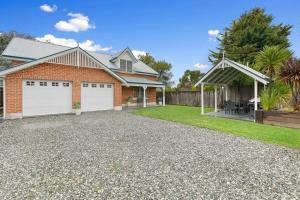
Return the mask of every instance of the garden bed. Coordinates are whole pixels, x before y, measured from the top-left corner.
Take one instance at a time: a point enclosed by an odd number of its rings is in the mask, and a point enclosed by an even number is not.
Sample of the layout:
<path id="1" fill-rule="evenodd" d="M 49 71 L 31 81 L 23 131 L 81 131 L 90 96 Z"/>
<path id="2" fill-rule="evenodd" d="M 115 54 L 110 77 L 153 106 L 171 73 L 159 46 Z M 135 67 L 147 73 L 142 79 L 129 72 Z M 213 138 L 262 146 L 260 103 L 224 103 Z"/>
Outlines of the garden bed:
<path id="1" fill-rule="evenodd" d="M 289 112 L 271 111 L 264 111 L 263 114 L 263 123 L 266 124 L 278 125 L 280 126 L 292 128 L 300 128 L 300 112 Z"/>

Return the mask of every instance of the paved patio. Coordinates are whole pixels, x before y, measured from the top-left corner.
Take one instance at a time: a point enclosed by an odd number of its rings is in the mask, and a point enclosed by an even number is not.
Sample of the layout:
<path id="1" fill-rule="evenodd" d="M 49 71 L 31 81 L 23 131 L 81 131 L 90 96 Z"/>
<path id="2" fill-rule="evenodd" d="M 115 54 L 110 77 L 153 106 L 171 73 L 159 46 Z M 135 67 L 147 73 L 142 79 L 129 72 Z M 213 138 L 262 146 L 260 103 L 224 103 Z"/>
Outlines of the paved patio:
<path id="1" fill-rule="evenodd" d="M 263 143 L 199 128 L 158 120 L 133 115 L 127 112 L 107 112 L 86 113 L 80 116 L 67 115 L 63 116 L 53 116 L 1 122 L 0 124 L 0 199 L 284 199 L 297 199 L 300 195 L 300 151 Z"/>

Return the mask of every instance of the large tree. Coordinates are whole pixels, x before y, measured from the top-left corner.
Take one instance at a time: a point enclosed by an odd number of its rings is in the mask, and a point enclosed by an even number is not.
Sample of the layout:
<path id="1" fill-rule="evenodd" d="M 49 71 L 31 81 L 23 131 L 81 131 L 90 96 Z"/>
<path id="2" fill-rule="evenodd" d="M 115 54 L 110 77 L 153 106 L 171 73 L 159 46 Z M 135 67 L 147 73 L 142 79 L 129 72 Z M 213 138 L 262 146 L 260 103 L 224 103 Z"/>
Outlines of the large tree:
<path id="1" fill-rule="evenodd" d="M 171 79 L 172 79 L 173 75 L 171 71 L 172 67 L 172 65 L 164 60 L 156 60 L 151 54 L 147 53 L 146 55 L 140 55 L 138 56 L 139 60 L 140 60 L 151 67 L 152 68 L 159 73 L 159 75 L 158 80 L 164 82 L 167 86 L 171 86 L 173 83 Z"/>
<path id="2" fill-rule="evenodd" d="M 9 32 L 1 32 L 0 37 L 0 55 L 1 55 L 3 51 L 4 51 L 8 44 L 11 40 L 12 38 L 16 36 L 19 37 L 29 39 L 34 39 L 34 37 L 30 36 L 31 35 L 20 33 L 15 31 L 11 31 Z M 9 63 L 8 61 L 0 56 L 0 65 L 8 65 Z"/>
<path id="3" fill-rule="evenodd" d="M 225 56 L 230 59 L 244 64 L 249 63 L 250 66 L 253 66 L 255 62 L 255 58 L 258 52 L 262 50 L 266 46 L 278 46 L 282 48 L 286 48 L 290 46 L 288 39 L 292 26 L 288 25 L 278 24 L 274 24 L 273 21 L 274 17 L 272 15 L 266 14 L 264 9 L 259 8 L 255 8 L 251 10 L 242 14 L 239 18 L 235 20 L 231 23 L 230 27 L 226 27 L 223 34 L 218 37 L 220 44 L 216 51 L 211 51 L 211 54 L 209 56 L 209 60 L 214 64 L 219 61 L 222 57 L 223 50 L 225 52 Z"/>
<path id="4" fill-rule="evenodd" d="M 201 70 L 186 70 L 183 75 L 179 80 L 179 83 L 177 87 L 180 90 L 192 90 L 193 86 L 197 83 L 204 74 L 199 71 Z"/>

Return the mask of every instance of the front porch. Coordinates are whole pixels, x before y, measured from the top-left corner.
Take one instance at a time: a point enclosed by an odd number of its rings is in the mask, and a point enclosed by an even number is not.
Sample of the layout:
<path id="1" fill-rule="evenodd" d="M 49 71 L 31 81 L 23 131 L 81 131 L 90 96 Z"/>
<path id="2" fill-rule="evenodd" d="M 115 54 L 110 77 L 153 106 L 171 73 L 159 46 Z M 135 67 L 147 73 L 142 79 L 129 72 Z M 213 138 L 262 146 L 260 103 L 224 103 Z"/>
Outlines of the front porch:
<path id="1" fill-rule="evenodd" d="M 143 78 L 127 77 L 122 77 L 125 78 L 128 83 L 127 85 L 123 85 L 122 88 L 122 107 L 125 108 L 132 107 L 130 108 L 139 107 L 160 106 L 165 106 L 165 87 L 163 83 L 156 81 L 148 80 Z M 162 97 L 157 98 L 157 91 L 162 91 Z"/>

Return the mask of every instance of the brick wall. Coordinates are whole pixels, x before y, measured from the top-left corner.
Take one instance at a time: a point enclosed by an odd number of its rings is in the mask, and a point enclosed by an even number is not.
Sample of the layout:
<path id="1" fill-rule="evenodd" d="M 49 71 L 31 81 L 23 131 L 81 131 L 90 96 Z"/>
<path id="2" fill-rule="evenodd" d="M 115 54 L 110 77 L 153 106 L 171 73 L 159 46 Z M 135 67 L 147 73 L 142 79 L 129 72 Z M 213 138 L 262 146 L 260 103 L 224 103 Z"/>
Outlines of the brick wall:
<path id="1" fill-rule="evenodd" d="M 49 80 L 68 81 L 72 81 L 72 99 L 73 103 L 80 101 L 81 87 L 81 82 L 85 81 L 88 82 L 98 82 L 109 83 L 114 84 L 114 106 L 121 106 L 122 102 L 122 89 L 121 82 L 113 77 L 109 74 L 103 70 L 98 69 L 86 68 L 81 67 L 79 68 L 72 66 L 67 66 L 55 64 L 43 63 L 27 69 L 11 74 L 7 75 L 5 87 L 6 87 L 6 113 L 22 113 L 22 79 L 43 80 Z"/>
<path id="2" fill-rule="evenodd" d="M 133 97 L 134 95 L 134 88 L 136 87 L 127 87 L 123 86 L 122 89 L 122 104 L 126 104 L 128 100 L 128 98 L 129 96 Z M 156 88 L 147 87 L 146 91 L 148 98 L 148 102 L 151 103 L 156 103 Z M 132 103 L 136 103 L 134 100 Z"/>

